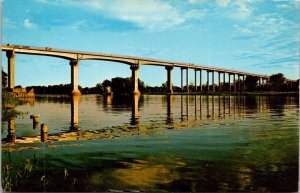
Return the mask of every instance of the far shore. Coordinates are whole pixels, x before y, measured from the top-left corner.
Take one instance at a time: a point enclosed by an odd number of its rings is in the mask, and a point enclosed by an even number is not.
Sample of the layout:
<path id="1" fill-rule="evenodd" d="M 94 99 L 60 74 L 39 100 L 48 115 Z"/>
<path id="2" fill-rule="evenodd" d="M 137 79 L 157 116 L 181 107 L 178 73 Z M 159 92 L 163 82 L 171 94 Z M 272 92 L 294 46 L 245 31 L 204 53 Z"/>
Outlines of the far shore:
<path id="1" fill-rule="evenodd" d="M 293 91 L 258 91 L 248 92 L 250 91 L 244 92 L 227 92 L 229 91 L 221 92 L 196 92 L 192 91 L 194 92 L 175 92 L 171 94 L 170 94 L 163 92 L 150 92 L 152 93 L 146 92 L 140 94 L 145 95 L 206 95 L 225 96 L 229 95 L 234 96 L 239 95 L 246 96 L 250 96 L 255 95 L 259 96 L 280 95 L 294 95 L 292 96 L 298 95 L 299 97 L 299 92 Z M 36 97 L 49 96 L 69 96 L 71 95 L 65 94 L 36 94 Z M 94 94 L 84 93 L 81 95 L 101 95 L 105 96 L 107 95 L 99 94 Z"/>

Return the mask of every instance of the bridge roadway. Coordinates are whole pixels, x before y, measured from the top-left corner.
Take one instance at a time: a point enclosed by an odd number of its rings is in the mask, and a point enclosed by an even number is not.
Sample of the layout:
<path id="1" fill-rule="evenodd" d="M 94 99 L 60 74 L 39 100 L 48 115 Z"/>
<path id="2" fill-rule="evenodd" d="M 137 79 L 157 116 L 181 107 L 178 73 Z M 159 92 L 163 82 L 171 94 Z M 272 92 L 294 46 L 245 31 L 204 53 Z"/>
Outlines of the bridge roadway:
<path id="1" fill-rule="evenodd" d="M 117 62 L 124 63 L 130 66 L 131 71 L 132 69 L 133 89 L 133 94 L 140 94 L 138 87 L 138 70 L 141 65 L 146 65 L 165 66 L 167 73 L 167 81 L 168 93 L 173 93 L 172 84 L 172 70 L 175 66 L 181 68 L 181 87 L 183 91 L 183 70 L 186 70 L 186 91 L 189 92 L 188 79 L 188 69 L 195 69 L 195 86 L 197 83 L 197 72 L 200 72 L 200 87 L 199 91 L 202 91 L 202 70 L 207 71 L 207 90 L 209 91 L 210 87 L 209 80 L 209 74 L 212 73 L 212 89 L 215 93 L 214 72 L 217 72 L 219 76 L 219 89 L 221 86 L 221 73 L 223 73 L 223 86 L 225 82 L 225 74 L 227 73 L 229 77 L 229 90 L 231 91 L 230 77 L 233 75 L 233 83 L 234 91 L 236 91 L 237 83 L 240 91 L 245 90 L 245 76 L 250 76 L 257 77 L 259 81 L 259 85 L 266 83 L 269 79 L 269 76 L 227 69 L 188 63 L 160 60 L 146 58 L 127 56 L 106 54 L 100 53 L 65 50 L 51 48 L 45 47 L 46 48 L 8 44 L 6 45 L 2 45 L 2 51 L 5 51 L 8 59 L 8 87 L 12 89 L 14 88 L 14 60 L 16 53 L 20 54 L 39 55 L 55 57 L 66 59 L 70 61 L 71 69 L 71 83 L 73 91 L 72 92 L 73 95 L 80 95 L 80 91 L 78 89 L 78 69 L 80 60 L 97 60 Z M 241 84 L 240 77 L 243 77 L 243 87 L 241 90 Z M 236 81 L 235 77 L 237 74 L 238 80 Z M 197 92 L 197 85 L 195 88 Z"/>

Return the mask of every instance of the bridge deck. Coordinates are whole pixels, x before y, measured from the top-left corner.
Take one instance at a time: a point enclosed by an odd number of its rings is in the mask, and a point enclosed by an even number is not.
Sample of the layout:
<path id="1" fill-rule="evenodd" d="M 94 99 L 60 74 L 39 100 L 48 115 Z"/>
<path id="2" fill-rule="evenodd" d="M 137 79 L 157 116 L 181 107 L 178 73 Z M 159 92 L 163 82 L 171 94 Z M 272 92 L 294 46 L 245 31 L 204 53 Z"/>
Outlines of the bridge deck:
<path id="1" fill-rule="evenodd" d="M 240 75 L 253 76 L 263 78 L 269 78 L 269 76 L 265 75 L 258 74 L 227 69 L 208 66 L 186 63 L 172 61 L 158 60 L 149 58 L 145 58 L 130 56 L 116 55 L 99 53 L 91 52 L 87 52 L 68 50 L 64 50 L 45 47 L 46 48 L 38 47 L 27 46 L 17 45 L 12 45 L 6 44 L 8 45 L 2 45 L 2 51 L 14 51 L 15 53 L 36 55 L 40 55 L 56 57 L 62 58 L 70 60 L 77 60 L 75 59 L 84 60 L 103 60 L 110 61 L 119 62 L 127 64 L 154 65 L 159 66 L 169 66 L 185 68 L 200 70 L 213 71 L 224 73 L 235 74 Z"/>

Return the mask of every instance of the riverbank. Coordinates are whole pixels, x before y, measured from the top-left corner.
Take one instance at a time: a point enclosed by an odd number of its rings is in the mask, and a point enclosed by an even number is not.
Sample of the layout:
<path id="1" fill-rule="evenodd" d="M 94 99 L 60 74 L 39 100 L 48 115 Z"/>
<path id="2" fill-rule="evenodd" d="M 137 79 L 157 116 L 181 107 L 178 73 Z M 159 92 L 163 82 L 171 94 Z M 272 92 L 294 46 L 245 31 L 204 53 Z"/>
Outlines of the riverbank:
<path id="1" fill-rule="evenodd" d="M 7 121 L 13 118 L 14 118 L 20 114 L 21 114 L 21 112 L 14 109 L 15 107 L 19 105 L 24 104 L 24 103 L 25 102 L 18 98 L 13 96 L 14 95 L 5 91 L 2 91 L 2 121 Z"/>

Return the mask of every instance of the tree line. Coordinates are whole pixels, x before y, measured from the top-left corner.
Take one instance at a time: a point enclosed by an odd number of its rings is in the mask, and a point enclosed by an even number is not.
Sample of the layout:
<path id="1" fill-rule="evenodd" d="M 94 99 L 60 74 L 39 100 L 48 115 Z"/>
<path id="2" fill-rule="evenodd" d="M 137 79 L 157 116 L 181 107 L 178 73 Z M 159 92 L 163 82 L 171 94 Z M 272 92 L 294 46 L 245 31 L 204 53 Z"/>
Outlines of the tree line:
<path id="1" fill-rule="evenodd" d="M 242 89 L 244 84 L 245 84 L 245 91 L 299 91 L 299 79 L 291 85 L 287 85 L 286 79 L 282 73 L 281 73 L 271 75 L 269 80 L 267 84 L 263 84 L 259 86 L 257 77 L 247 76 L 244 83 L 242 80 L 236 81 L 235 83 L 238 89 L 240 84 Z M 131 94 L 132 90 L 132 81 L 131 77 L 124 78 L 122 77 L 116 77 L 109 80 L 105 79 L 102 83 L 98 83 L 93 87 L 83 87 L 79 86 L 79 89 L 82 94 L 106 94 L 111 90 L 114 94 L 119 95 L 127 95 Z M 37 86 L 30 86 L 26 87 L 28 92 L 33 87 L 35 94 L 68 94 L 72 92 L 71 84 L 58 84 L 60 85 Z M 164 83 L 160 86 L 147 86 L 144 81 L 138 79 L 138 87 L 141 93 L 162 93 L 166 92 L 168 84 Z M 232 88 L 233 84 L 226 83 L 222 83 L 220 87 L 215 84 L 215 91 L 228 91 L 231 85 Z M 2 69 L 2 86 L 4 89 L 7 85 L 7 75 Z M 173 86 L 173 92 L 181 92 L 181 87 Z M 192 83 L 190 83 L 189 88 L 190 91 L 194 91 L 196 86 Z M 205 92 L 207 88 L 207 85 L 203 83 L 202 87 Z M 212 90 L 213 85 L 210 85 L 210 90 Z M 186 85 L 183 88 L 184 92 L 186 89 Z M 197 85 L 199 91 L 200 85 Z M 20 88 L 22 86 L 15 86 Z"/>

